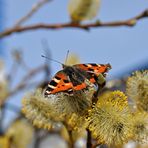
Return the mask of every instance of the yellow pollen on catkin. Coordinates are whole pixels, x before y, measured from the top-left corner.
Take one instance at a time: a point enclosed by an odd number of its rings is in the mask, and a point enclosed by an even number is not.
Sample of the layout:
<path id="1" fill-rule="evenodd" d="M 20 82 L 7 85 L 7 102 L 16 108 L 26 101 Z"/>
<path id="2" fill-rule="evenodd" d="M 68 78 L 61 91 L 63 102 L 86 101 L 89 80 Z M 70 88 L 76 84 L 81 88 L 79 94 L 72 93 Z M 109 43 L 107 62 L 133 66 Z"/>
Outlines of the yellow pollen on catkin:
<path id="1" fill-rule="evenodd" d="M 136 105 L 136 106 L 138 109 L 139 110 L 148 112 L 148 70 L 143 70 L 145 71 L 138 71 L 134 72 L 132 76 L 128 78 L 127 83 L 127 85 L 126 92 L 128 96 Z"/>
<path id="2" fill-rule="evenodd" d="M 101 143 L 103 144 L 112 145 L 116 145 L 116 146 L 120 145 L 120 146 L 127 142 L 132 136 L 132 132 L 131 127 L 132 123 L 131 119 L 131 115 L 128 107 L 127 98 L 125 94 L 123 92 L 119 91 L 115 91 L 113 92 L 109 92 L 105 93 L 101 96 L 98 97 L 98 101 L 96 105 L 93 108 L 93 109 L 89 111 L 88 116 L 89 128 L 92 133 L 93 137 Z"/>

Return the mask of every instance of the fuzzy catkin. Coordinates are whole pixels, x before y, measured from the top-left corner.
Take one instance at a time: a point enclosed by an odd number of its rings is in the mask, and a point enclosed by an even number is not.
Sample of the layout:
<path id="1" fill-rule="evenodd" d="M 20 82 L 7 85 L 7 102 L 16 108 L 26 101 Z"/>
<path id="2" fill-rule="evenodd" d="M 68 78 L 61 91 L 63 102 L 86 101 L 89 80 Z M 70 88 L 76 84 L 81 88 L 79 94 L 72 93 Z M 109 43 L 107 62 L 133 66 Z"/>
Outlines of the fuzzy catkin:
<path id="1" fill-rule="evenodd" d="M 70 15 L 72 21 L 75 22 L 79 22 L 85 20 L 90 20 L 94 18 L 97 14 L 98 10 L 100 6 L 100 0 L 70 0 L 70 2 L 68 6 L 68 8 Z"/>
<path id="2" fill-rule="evenodd" d="M 58 122 L 63 122 L 69 125 L 71 129 L 76 127 L 74 126 L 78 126 L 78 123 L 81 127 L 81 121 L 84 121 L 83 116 L 91 106 L 92 105 L 92 101 L 95 90 L 94 85 L 87 80 L 86 80 L 89 85 L 86 89 L 78 91 L 75 91 L 74 94 L 70 95 L 64 92 L 59 92 L 55 94 L 52 94 L 47 97 L 44 97 L 41 90 L 38 90 L 35 92 L 25 96 L 23 99 L 23 105 L 22 110 L 26 117 L 32 121 L 34 125 L 35 125 L 40 128 L 44 128 L 51 129 L 53 125 L 57 123 Z"/>
<path id="3" fill-rule="evenodd" d="M 34 130 L 31 124 L 26 121 L 28 120 L 23 119 L 19 119 L 15 121 L 14 121 L 11 125 L 6 132 L 6 138 L 7 136 L 9 140 L 10 138 L 11 147 L 14 148 L 12 147 L 19 148 L 24 148 L 28 147 L 34 136 Z"/>
<path id="4" fill-rule="evenodd" d="M 93 137 L 98 141 L 103 144 L 106 144 L 110 146 L 113 145 L 121 145 L 125 143 L 131 138 L 132 134 L 131 125 L 132 125 L 131 120 L 131 115 L 129 111 L 127 100 L 127 98 L 123 92 L 117 91 L 113 91 L 115 92 L 107 92 L 109 93 L 103 95 L 102 97 L 100 96 L 97 103 L 92 110 L 89 111 L 88 120 L 89 124 L 89 128 L 92 133 Z"/>
<path id="5" fill-rule="evenodd" d="M 128 78 L 127 83 L 127 85 L 126 92 L 130 99 L 132 99 L 135 103 L 138 109 L 144 111 L 148 112 L 148 70 L 143 70 L 145 71 L 138 71 L 134 72 L 132 76 Z"/>
<path id="6" fill-rule="evenodd" d="M 133 114 L 133 118 L 132 116 L 133 123 L 132 121 L 133 125 L 133 128 L 134 136 L 133 140 L 141 144 L 148 144 L 148 116 L 147 112 L 142 112 L 138 111 L 134 113 Z"/>

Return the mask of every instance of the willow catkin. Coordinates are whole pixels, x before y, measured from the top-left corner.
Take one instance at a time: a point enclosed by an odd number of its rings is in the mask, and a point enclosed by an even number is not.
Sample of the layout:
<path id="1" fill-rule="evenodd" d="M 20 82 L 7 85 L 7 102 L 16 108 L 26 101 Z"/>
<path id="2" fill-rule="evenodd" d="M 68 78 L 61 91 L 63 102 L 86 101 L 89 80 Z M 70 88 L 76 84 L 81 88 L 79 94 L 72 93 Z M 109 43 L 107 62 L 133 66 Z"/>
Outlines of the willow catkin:
<path id="1" fill-rule="evenodd" d="M 89 128 L 92 133 L 92 136 L 99 142 L 103 144 L 111 145 L 120 146 L 125 143 L 131 138 L 132 134 L 131 125 L 132 125 L 131 120 L 131 115 L 129 111 L 128 105 L 127 98 L 123 92 L 117 91 L 113 91 L 115 92 L 108 92 L 102 96 L 100 96 L 97 103 L 94 107 L 94 108 L 89 111 L 88 120 L 89 124 Z"/>
<path id="2" fill-rule="evenodd" d="M 68 6 L 69 13 L 71 18 L 72 22 L 80 22 L 84 20 L 90 20 L 94 18 L 97 14 L 100 6 L 100 0 L 70 0 L 70 2 Z"/>
<path id="3" fill-rule="evenodd" d="M 138 111 L 134 113 L 133 114 L 132 118 L 133 122 L 132 123 L 134 135 L 133 140 L 141 144 L 148 144 L 148 116 L 147 112 L 142 112 Z"/>
<path id="4" fill-rule="evenodd" d="M 13 122 L 7 130 L 5 136 L 6 134 L 6 138 L 7 136 L 9 140 L 10 138 L 10 148 L 24 148 L 28 147 L 32 140 L 34 136 L 34 130 L 31 124 L 26 121 L 28 120 L 22 119 L 17 119 L 17 120 Z"/>
<path id="5" fill-rule="evenodd" d="M 126 90 L 127 94 L 131 100 L 132 99 L 135 102 L 137 107 L 139 110 L 143 110 L 147 112 L 148 112 L 148 70 L 143 70 L 145 71 L 137 71 L 133 73 L 131 77 L 128 78 L 127 82 L 127 86 Z"/>
<path id="6" fill-rule="evenodd" d="M 69 125 L 70 125 L 70 127 L 74 128 L 74 126 L 78 126 L 78 119 L 80 119 L 80 122 L 84 120 L 79 118 L 81 117 L 80 116 L 84 117 L 83 116 L 91 106 L 92 105 L 92 101 L 95 90 L 94 85 L 87 80 L 85 82 L 89 84 L 87 88 L 87 89 L 82 90 L 74 92 L 74 95 L 70 95 L 64 92 L 59 92 L 55 94 L 52 94 L 47 97 L 44 97 L 41 90 L 38 90 L 33 93 L 31 93 L 23 98 L 23 105 L 22 110 L 26 117 L 32 121 L 32 123 L 40 128 L 45 128 L 49 129 L 53 127 L 52 126 L 58 122 L 63 122 Z"/>

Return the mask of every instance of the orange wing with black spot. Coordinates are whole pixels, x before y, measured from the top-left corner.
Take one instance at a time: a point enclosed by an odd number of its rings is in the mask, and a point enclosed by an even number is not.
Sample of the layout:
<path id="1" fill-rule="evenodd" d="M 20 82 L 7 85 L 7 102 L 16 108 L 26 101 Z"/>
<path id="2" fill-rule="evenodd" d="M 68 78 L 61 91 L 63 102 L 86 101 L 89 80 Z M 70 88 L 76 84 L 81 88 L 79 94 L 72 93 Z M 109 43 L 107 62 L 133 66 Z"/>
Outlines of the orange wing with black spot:
<path id="1" fill-rule="evenodd" d="M 84 82 L 85 78 L 89 80 L 90 82 L 95 84 L 96 82 L 95 76 L 99 76 L 100 72 L 104 77 L 105 75 L 105 73 L 111 68 L 110 64 L 101 64 L 89 63 L 87 64 L 77 64 L 72 66 L 72 72 L 70 72 L 70 66 L 69 68 L 62 70 L 57 73 L 56 74 L 49 83 L 48 86 L 45 91 L 45 96 L 52 94 L 54 94 L 58 92 L 63 92 L 65 91 L 70 92 L 74 90 L 81 90 L 87 87 L 87 84 Z M 71 82 L 70 77 L 68 76 L 72 76 L 73 71 L 77 75 L 78 79 L 78 80 L 76 79 Z M 81 76 L 83 79 L 84 80 L 79 80 L 80 77 L 79 77 L 82 71 L 82 70 L 87 72 L 85 74 L 84 72 Z M 75 84 L 74 82 L 79 82 Z M 78 70 L 82 69 L 79 72 Z M 77 68 L 77 71 L 74 71 L 76 70 Z M 65 72 L 63 71 L 65 70 Z M 74 69 L 75 67 L 75 70 Z M 79 73 L 76 73 L 77 72 Z M 84 77 L 83 75 L 84 74 Z"/>
<path id="2" fill-rule="evenodd" d="M 89 80 L 91 81 L 89 82 L 95 83 L 96 81 L 93 76 L 93 75 L 98 76 L 100 73 L 104 76 L 106 76 L 106 72 L 111 69 L 111 65 L 109 64 L 100 64 L 92 63 L 88 63 L 86 64 L 78 64 L 74 65 L 74 67 L 79 68 L 91 74 L 92 74 L 92 76 Z"/>
<path id="3" fill-rule="evenodd" d="M 61 71 L 60 71 L 57 73 L 56 74 L 49 83 L 47 89 L 46 87 L 45 93 L 44 95 L 46 96 L 52 94 L 54 94 L 58 92 L 63 92 L 65 91 L 70 92 L 74 90 L 80 90 L 84 88 L 86 88 L 86 84 L 84 83 L 78 84 L 80 85 L 73 86 L 72 82 L 69 81 L 68 77 L 63 71 L 62 69 Z"/>
<path id="4" fill-rule="evenodd" d="M 110 68 L 111 70 L 111 65 L 109 64 L 98 64 L 92 63 L 89 63 L 85 64 L 77 64 L 73 66 L 84 70 L 90 72 L 94 72 L 92 73 L 98 74 L 103 73 L 101 74 L 106 73 Z"/>

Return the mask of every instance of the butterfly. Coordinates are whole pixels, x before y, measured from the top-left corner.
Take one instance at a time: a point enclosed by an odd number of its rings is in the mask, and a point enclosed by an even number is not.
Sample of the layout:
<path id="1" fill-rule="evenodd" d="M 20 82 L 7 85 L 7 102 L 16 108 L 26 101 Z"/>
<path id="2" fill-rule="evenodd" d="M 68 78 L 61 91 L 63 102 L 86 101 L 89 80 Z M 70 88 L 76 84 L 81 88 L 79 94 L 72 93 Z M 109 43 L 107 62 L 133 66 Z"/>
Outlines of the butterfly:
<path id="1" fill-rule="evenodd" d="M 100 84 L 102 85 L 104 85 L 105 81 L 104 80 L 102 84 L 100 82 L 99 76 L 101 75 L 105 80 L 106 74 L 111 68 L 111 65 L 109 64 L 100 64 L 92 63 L 88 63 L 86 64 L 78 64 L 71 66 L 69 66 L 62 64 L 63 66 L 63 70 L 58 71 L 48 84 L 48 85 L 44 92 L 44 96 L 47 97 L 51 94 L 55 94 L 61 92 L 65 92 L 69 94 L 71 94 L 75 91 L 78 91 L 86 89 L 88 87 L 88 83 L 85 82 L 88 81 L 96 85 L 100 86 Z"/>

